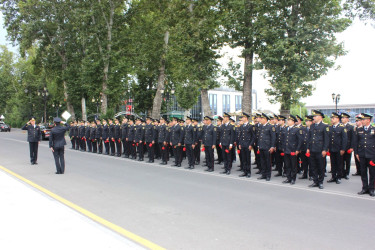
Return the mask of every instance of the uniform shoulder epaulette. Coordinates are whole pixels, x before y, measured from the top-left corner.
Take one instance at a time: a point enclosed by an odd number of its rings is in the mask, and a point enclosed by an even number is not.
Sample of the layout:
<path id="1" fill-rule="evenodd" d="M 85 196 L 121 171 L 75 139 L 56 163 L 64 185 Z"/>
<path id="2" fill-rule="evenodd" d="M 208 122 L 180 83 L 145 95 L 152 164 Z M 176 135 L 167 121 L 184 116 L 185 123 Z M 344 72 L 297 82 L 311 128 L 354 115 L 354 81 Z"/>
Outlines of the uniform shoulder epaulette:
<path id="1" fill-rule="evenodd" d="M 340 122 L 339 127 L 346 127 L 341 123 Z"/>

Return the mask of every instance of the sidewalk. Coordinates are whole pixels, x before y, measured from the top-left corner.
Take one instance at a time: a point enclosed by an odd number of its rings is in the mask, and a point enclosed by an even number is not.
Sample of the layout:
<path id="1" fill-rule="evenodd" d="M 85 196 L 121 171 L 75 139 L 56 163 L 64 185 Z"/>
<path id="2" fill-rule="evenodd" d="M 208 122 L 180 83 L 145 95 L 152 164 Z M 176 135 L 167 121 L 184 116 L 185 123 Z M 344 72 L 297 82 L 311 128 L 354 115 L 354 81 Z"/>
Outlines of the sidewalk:
<path id="1" fill-rule="evenodd" d="M 0 244 L 2 249 L 12 250 L 27 249 L 49 250 L 83 249 L 97 250 L 108 249 L 142 249 L 140 246 L 91 220 L 59 202 L 40 192 L 0 170 Z"/>

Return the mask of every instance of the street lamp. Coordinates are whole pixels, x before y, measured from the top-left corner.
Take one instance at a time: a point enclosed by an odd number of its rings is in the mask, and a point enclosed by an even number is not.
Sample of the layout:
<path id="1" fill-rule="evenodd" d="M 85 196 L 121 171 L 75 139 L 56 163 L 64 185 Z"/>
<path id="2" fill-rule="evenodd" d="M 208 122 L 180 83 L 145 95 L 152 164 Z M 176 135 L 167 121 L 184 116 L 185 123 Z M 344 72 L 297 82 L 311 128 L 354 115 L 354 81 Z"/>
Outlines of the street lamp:
<path id="1" fill-rule="evenodd" d="M 332 95 L 333 102 L 335 103 L 335 108 L 337 113 L 338 111 L 338 104 L 340 100 L 341 95 L 339 94 L 336 95 L 334 92 Z"/>
<path id="2" fill-rule="evenodd" d="M 41 96 L 44 102 L 44 121 L 45 123 L 47 118 L 46 111 L 46 105 L 49 94 L 49 93 L 46 87 L 44 87 L 40 92 L 39 89 L 37 93 L 39 97 L 40 96 Z"/>
<path id="3" fill-rule="evenodd" d="M 92 101 L 92 103 L 96 103 L 97 111 L 97 112 L 95 116 L 95 121 L 98 117 L 99 111 L 99 106 L 103 101 L 103 100 L 99 98 L 94 98 L 93 96 Z"/>
<path id="4" fill-rule="evenodd" d="M 57 104 L 53 103 L 52 105 L 55 109 L 56 107 L 56 117 L 58 117 L 59 110 L 62 106 L 62 104 L 60 103 L 55 103 Z"/>

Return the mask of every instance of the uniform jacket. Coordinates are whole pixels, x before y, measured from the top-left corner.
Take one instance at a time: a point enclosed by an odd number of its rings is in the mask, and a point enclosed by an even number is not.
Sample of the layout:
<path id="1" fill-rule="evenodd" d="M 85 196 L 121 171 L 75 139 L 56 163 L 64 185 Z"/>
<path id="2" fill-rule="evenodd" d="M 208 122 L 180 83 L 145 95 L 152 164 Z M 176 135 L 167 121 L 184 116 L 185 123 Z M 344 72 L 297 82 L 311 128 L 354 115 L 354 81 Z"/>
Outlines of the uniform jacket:
<path id="1" fill-rule="evenodd" d="M 109 128 L 108 124 L 104 124 L 106 125 L 102 125 L 102 136 L 103 140 L 105 140 L 109 138 Z"/>
<path id="2" fill-rule="evenodd" d="M 96 127 L 91 127 L 90 130 L 90 134 L 89 139 L 91 140 L 95 140 L 98 138 L 96 137 L 97 131 L 97 127 L 95 126 Z"/>
<path id="3" fill-rule="evenodd" d="M 181 127 L 178 123 L 170 128 L 170 142 L 171 142 L 173 146 L 175 146 L 179 143 L 183 144 L 184 129 L 185 128 Z"/>
<path id="4" fill-rule="evenodd" d="M 367 132 L 363 126 L 355 129 L 354 134 L 355 132 L 355 144 L 354 148 L 355 154 L 357 154 L 361 157 L 367 158 L 372 160 L 375 161 L 375 128 L 371 124 L 367 130 Z"/>
<path id="5" fill-rule="evenodd" d="M 144 141 L 145 133 L 145 127 L 141 124 L 137 125 L 136 125 L 134 129 L 135 131 L 135 142 L 137 142 L 137 143 L 141 141 L 143 142 Z"/>
<path id="6" fill-rule="evenodd" d="M 167 129 L 168 129 L 167 125 L 163 124 L 159 126 L 158 133 L 158 142 L 161 143 L 169 141 L 169 139 L 167 137 L 168 133 Z"/>
<path id="7" fill-rule="evenodd" d="M 103 134 L 101 133 L 103 133 L 103 129 L 102 125 L 97 125 L 96 130 L 96 136 L 95 136 L 98 141 L 100 138 L 103 138 Z"/>
<path id="8" fill-rule="evenodd" d="M 27 141 L 30 142 L 37 142 L 41 140 L 41 134 L 40 127 L 36 125 L 35 124 L 35 128 L 31 125 L 25 124 L 22 128 L 22 130 L 27 130 L 28 132 Z"/>
<path id="9" fill-rule="evenodd" d="M 330 130 L 328 125 L 322 122 L 318 123 L 320 124 L 312 124 L 310 128 L 309 133 L 308 149 L 312 152 L 316 152 L 328 151 L 329 143 L 329 130 Z"/>
<path id="10" fill-rule="evenodd" d="M 152 143 L 150 142 L 155 141 L 156 135 L 156 130 L 154 125 L 152 124 L 146 124 L 145 127 L 145 141 L 149 143 Z"/>
<path id="11" fill-rule="evenodd" d="M 227 124 L 222 124 L 221 127 L 221 133 L 220 144 L 223 146 L 229 146 L 234 144 L 236 136 L 236 127 L 229 123 Z"/>
<path id="12" fill-rule="evenodd" d="M 116 140 L 121 139 L 121 125 L 119 124 L 115 124 L 114 127 L 114 137 Z"/>
<path id="13" fill-rule="evenodd" d="M 255 133 L 256 129 L 255 126 L 249 123 L 245 124 L 244 124 L 240 127 L 240 131 L 239 144 L 241 147 L 248 148 L 249 146 L 253 146 L 253 145 L 255 141 Z"/>
<path id="14" fill-rule="evenodd" d="M 132 141 L 131 142 L 135 141 L 135 126 L 134 124 L 132 125 L 129 124 L 128 127 L 128 131 L 127 135 L 128 141 Z"/>
<path id="15" fill-rule="evenodd" d="M 121 139 L 124 140 L 128 137 L 127 132 L 128 134 L 128 127 L 129 127 L 128 123 L 125 123 L 121 125 Z"/>
<path id="16" fill-rule="evenodd" d="M 259 133 L 258 144 L 259 149 L 264 150 L 268 150 L 276 145 L 276 130 L 274 126 L 268 123 L 267 123 L 264 125 L 261 124 L 259 127 L 260 131 Z"/>
<path id="17" fill-rule="evenodd" d="M 353 144 L 354 128 L 354 126 L 348 123 L 347 124 L 343 126 L 346 128 L 347 132 L 347 145 L 345 150 L 347 151 L 349 149 L 354 147 Z"/>
<path id="18" fill-rule="evenodd" d="M 347 131 L 344 125 L 340 124 L 336 125 L 337 126 L 332 125 L 330 126 L 330 130 L 329 134 L 330 136 L 329 151 L 332 152 L 338 152 L 341 150 L 346 150 L 347 146 Z"/>
<path id="19" fill-rule="evenodd" d="M 186 125 L 184 129 L 184 143 L 189 145 L 191 144 L 195 144 L 197 141 L 197 131 L 195 127 L 191 124 L 190 125 Z"/>
<path id="20" fill-rule="evenodd" d="M 304 131 L 302 127 L 292 126 L 294 127 L 289 127 L 285 128 L 285 133 L 283 149 L 284 153 L 289 154 L 292 152 L 301 151 L 305 135 Z"/>
<path id="21" fill-rule="evenodd" d="M 58 125 L 53 128 L 52 127 L 51 133 L 49 139 L 49 147 L 52 148 L 56 149 L 57 148 L 62 148 L 66 145 L 65 136 L 65 132 L 69 130 L 69 125 L 64 126 Z"/>
<path id="22" fill-rule="evenodd" d="M 216 128 L 215 126 L 211 124 L 212 125 L 206 126 L 203 129 L 203 136 L 202 143 L 205 147 L 209 147 L 215 145 L 216 145 Z"/>

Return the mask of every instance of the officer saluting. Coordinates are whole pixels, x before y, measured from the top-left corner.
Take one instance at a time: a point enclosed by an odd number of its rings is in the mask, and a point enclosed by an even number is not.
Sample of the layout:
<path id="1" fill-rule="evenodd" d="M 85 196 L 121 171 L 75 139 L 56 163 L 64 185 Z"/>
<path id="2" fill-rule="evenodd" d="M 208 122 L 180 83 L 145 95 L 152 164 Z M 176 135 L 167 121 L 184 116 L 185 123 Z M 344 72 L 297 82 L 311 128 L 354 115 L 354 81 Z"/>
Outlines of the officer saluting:
<path id="1" fill-rule="evenodd" d="M 310 161 L 313 174 L 313 179 L 314 183 L 308 186 L 311 187 L 318 187 L 323 190 L 323 184 L 325 172 L 325 158 L 328 150 L 329 144 L 329 132 L 330 130 L 328 125 L 322 122 L 324 115 L 321 111 L 314 110 L 312 114 L 313 114 L 315 124 L 312 125 L 309 131 L 309 139 L 307 153 L 310 157 Z"/>
<path id="2" fill-rule="evenodd" d="M 40 142 L 41 138 L 41 134 L 40 127 L 35 124 L 35 119 L 36 118 L 32 117 L 29 122 L 22 127 L 22 130 L 27 130 L 28 134 L 27 141 L 29 142 L 30 156 L 31 165 L 33 165 L 37 164 L 38 149 L 38 145 Z"/>
<path id="3" fill-rule="evenodd" d="M 51 134 L 49 140 L 49 146 L 51 149 L 53 153 L 55 159 L 56 169 L 56 174 L 64 174 L 65 169 L 64 152 L 64 146 L 66 145 L 65 136 L 65 132 L 69 130 L 69 125 L 65 126 L 66 127 L 60 126 L 61 121 L 62 122 L 60 118 L 56 117 L 57 118 L 54 118 L 55 127 L 51 129 Z"/>
<path id="4" fill-rule="evenodd" d="M 375 182 L 375 128 L 371 124 L 372 115 L 367 114 L 363 113 L 361 116 L 362 120 L 362 127 L 357 128 L 355 131 L 355 154 L 360 164 L 361 169 L 362 189 L 358 194 L 361 195 L 369 193 L 371 197 L 375 196 L 374 190 Z M 369 173 L 369 179 L 368 176 L 368 171 Z"/>
<path id="5" fill-rule="evenodd" d="M 212 120 L 214 119 L 208 116 L 205 116 L 204 119 L 206 122 L 206 126 L 203 131 L 202 143 L 202 147 L 206 148 L 205 149 L 207 158 L 206 158 L 208 170 L 207 168 L 205 171 L 212 172 L 214 171 L 214 151 L 216 143 L 216 129 L 212 124 Z"/>

